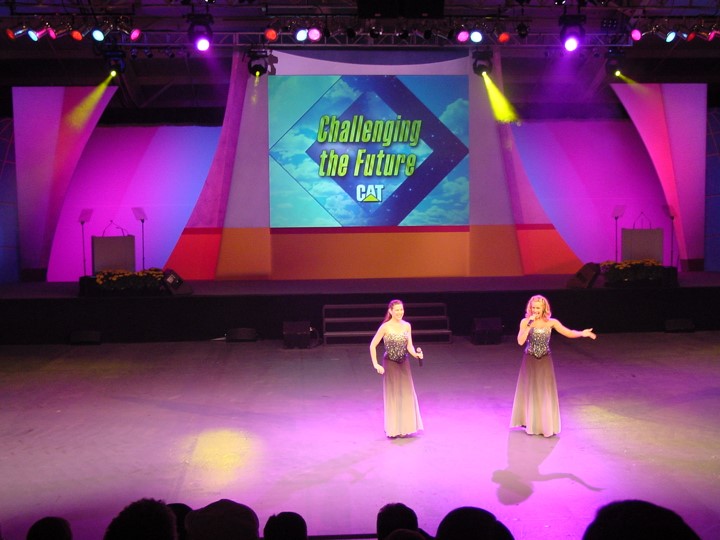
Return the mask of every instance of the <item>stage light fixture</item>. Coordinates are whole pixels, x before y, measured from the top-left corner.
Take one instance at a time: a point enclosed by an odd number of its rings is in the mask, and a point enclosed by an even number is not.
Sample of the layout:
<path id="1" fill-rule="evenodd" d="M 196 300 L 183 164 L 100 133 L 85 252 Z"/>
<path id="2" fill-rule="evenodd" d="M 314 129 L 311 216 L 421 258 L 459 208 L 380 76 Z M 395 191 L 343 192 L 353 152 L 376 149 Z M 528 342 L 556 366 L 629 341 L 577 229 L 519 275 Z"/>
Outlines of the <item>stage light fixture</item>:
<path id="1" fill-rule="evenodd" d="M 303 42 L 307 41 L 309 32 L 308 28 L 305 26 L 297 26 L 294 30 L 294 39 L 298 42 Z"/>
<path id="2" fill-rule="evenodd" d="M 704 41 L 710 41 L 710 35 L 712 31 L 704 26 L 704 24 L 698 24 L 693 27 L 693 32 L 695 33 L 696 37 Z"/>
<path id="3" fill-rule="evenodd" d="M 382 35 L 383 31 L 380 27 L 373 26 L 368 30 L 368 34 L 371 39 L 375 40 L 379 39 Z"/>
<path id="4" fill-rule="evenodd" d="M 93 28 L 91 34 L 93 39 L 97 42 L 103 42 L 109 33 L 111 29 L 111 25 L 105 20 L 103 23 Z"/>
<path id="5" fill-rule="evenodd" d="M 54 39 L 57 37 L 55 32 L 48 22 L 45 22 L 36 28 L 30 28 L 27 32 L 28 37 L 32 40 L 36 42 L 42 38 L 46 35 L 52 39 Z"/>
<path id="6" fill-rule="evenodd" d="M 476 75 L 481 76 L 485 74 L 489 75 L 492 71 L 493 68 L 492 57 L 493 56 L 491 51 L 473 51 L 473 71 Z"/>
<path id="7" fill-rule="evenodd" d="M 77 28 L 73 28 L 70 33 L 71 38 L 76 41 L 81 41 L 89 34 L 92 29 L 93 28 L 87 25 L 83 25 Z"/>
<path id="8" fill-rule="evenodd" d="M 315 26 L 311 26 L 308 30 L 307 38 L 312 42 L 316 42 L 320 40 L 323 36 L 323 32 L 322 31 L 319 27 Z"/>
<path id="9" fill-rule="evenodd" d="M 680 39 L 684 39 L 686 41 L 691 41 L 697 37 L 697 33 L 694 26 L 692 27 L 688 27 L 685 25 L 681 25 L 678 29 L 678 34 L 680 37 Z"/>
<path id="10" fill-rule="evenodd" d="M 470 32 L 464 27 L 460 27 L 457 31 L 455 35 L 455 38 L 457 42 L 462 44 L 467 43 L 470 37 Z"/>
<path id="11" fill-rule="evenodd" d="M 203 52 L 207 51 L 210 47 L 212 36 L 211 24 L 213 23 L 213 15 L 209 14 L 189 14 L 187 17 L 190 23 L 188 34 L 190 40 L 195 46 L 196 50 Z"/>
<path id="12" fill-rule="evenodd" d="M 478 28 L 474 28 L 470 31 L 469 36 L 469 38 L 471 42 L 476 44 L 482 42 L 483 38 L 483 34 L 481 30 Z"/>
<path id="13" fill-rule="evenodd" d="M 267 51 L 250 51 L 248 54 L 249 57 L 248 66 L 249 73 L 257 79 L 268 72 L 269 64 L 268 60 L 269 54 Z"/>
<path id="14" fill-rule="evenodd" d="M 511 38 L 510 32 L 508 32 L 503 24 L 497 24 L 494 29 L 494 33 L 496 40 L 499 44 L 504 44 L 509 42 Z"/>
<path id="15" fill-rule="evenodd" d="M 121 17 L 116 20 L 115 27 L 117 30 L 129 37 L 132 42 L 137 41 L 141 37 L 142 33 L 140 28 L 133 27 L 130 21 L 127 17 Z"/>
<path id="16" fill-rule="evenodd" d="M 345 30 L 346 36 L 347 34 L 348 39 L 352 40 L 356 39 L 357 35 L 357 32 L 355 28 L 351 27 L 347 27 Z"/>
<path id="17" fill-rule="evenodd" d="M 278 23 L 272 23 L 268 25 L 264 31 L 264 37 L 267 42 L 275 42 L 279 38 L 280 30 Z"/>
<path id="18" fill-rule="evenodd" d="M 585 33 L 583 26 L 586 19 L 584 15 L 569 15 L 565 14 L 560 17 L 559 24 L 562 26 L 560 35 L 561 41 L 565 50 L 569 52 L 575 52 L 582 43 Z"/>
<path id="19" fill-rule="evenodd" d="M 611 47 L 607 51 L 605 57 L 605 68 L 608 75 L 618 76 L 620 74 L 621 70 L 622 61 L 624 57 L 624 51 L 620 48 Z"/>
<path id="20" fill-rule="evenodd" d="M 5 32 L 7 37 L 12 40 L 13 40 L 24 35 L 29 31 L 29 27 L 23 23 L 13 28 L 6 28 Z"/>
<path id="21" fill-rule="evenodd" d="M 521 21 L 517 24 L 516 29 L 517 34 L 520 39 L 524 39 L 528 37 L 529 33 L 529 27 L 526 23 Z"/>
<path id="22" fill-rule="evenodd" d="M 125 52 L 121 50 L 108 50 L 103 53 L 106 61 L 108 72 L 113 78 L 119 74 L 124 73 L 126 65 L 125 62 Z"/>
<path id="23" fill-rule="evenodd" d="M 655 28 L 655 33 L 659 38 L 667 43 L 674 41 L 677 36 L 677 32 L 662 25 Z"/>
<path id="24" fill-rule="evenodd" d="M 64 21 L 60 23 L 55 27 L 55 37 L 60 38 L 70 33 L 73 29 L 71 23 Z"/>

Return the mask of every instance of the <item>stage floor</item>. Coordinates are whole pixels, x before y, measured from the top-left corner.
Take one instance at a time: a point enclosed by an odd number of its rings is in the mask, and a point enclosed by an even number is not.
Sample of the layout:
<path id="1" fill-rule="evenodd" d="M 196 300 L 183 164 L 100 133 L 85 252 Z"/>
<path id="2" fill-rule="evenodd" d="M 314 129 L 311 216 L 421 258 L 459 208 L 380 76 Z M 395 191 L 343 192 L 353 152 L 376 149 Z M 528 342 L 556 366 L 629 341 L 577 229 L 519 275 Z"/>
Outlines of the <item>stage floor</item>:
<path id="1" fill-rule="evenodd" d="M 1 465 L 0 524 L 5 540 L 23 540 L 31 522 L 45 515 L 65 516 L 71 522 L 76 540 L 99 540 L 111 519 L 129 502 L 146 496 L 200 507 L 220 498 L 230 498 L 254 507 L 263 526 L 270 514 L 288 510 L 301 513 L 307 521 L 310 535 L 373 534 L 377 509 L 389 502 L 402 501 L 416 510 L 421 526 L 433 535 L 446 512 L 461 505 L 481 506 L 495 513 L 519 539 L 579 539 L 599 506 L 617 499 L 641 498 L 676 510 L 705 540 L 720 538 L 720 423 L 720 332 L 601 334 L 596 341 L 553 338 L 563 426 L 561 436 L 546 439 L 507 429 L 521 350 L 508 335 L 500 345 L 474 346 L 465 337 L 448 344 L 425 344 L 425 366 L 412 365 L 426 432 L 413 438 L 388 440 L 382 432 L 382 381 L 371 367 L 366 345 L 334 345 L 305 349 L 284 349 L 278 340 L 238 343 L 219 341 L 155 343 L 105 343 L 94 346 L 46 345 L 0 345 L 0 461 Z"/>

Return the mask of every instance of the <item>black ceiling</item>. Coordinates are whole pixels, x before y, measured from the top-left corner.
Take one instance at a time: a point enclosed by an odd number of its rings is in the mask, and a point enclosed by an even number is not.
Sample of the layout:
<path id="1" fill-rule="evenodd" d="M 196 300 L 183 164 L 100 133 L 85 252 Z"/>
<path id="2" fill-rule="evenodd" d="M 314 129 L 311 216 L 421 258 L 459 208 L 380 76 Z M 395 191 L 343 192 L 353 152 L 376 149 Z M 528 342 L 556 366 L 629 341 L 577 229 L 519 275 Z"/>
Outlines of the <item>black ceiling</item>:
<path id="1" fill-rule="evenodd" d="M 623 116 L 624 112 L 607 84 L 614 81 L 607 71 L 608 58 L 620 60 L 624 72 L 637 82 L 708 82 L 711 105 L 720 105 L 720 39 L 665 42 L 651 34 L 634 44 L 628 36 L 632 28 L 652 29 L 682 25 L 710 30 L 719 22 L 718 0 L 568 0 L 566 5 L 556 5 L 554 0 L 408 1 L 416 12 L 390 1 L 360 2 L 345 0 L 304 1 L 292 0 L 249 1 L 245 0 L 158 0 L 154 2 L 125 0 L 46 0 L 38 2 L 5 1 L 0 7 L 0 116 L 11 116 L 11 87 L 16 86 L 94 86 L 106 76 L 108 51 L 120 51 L 126 70 L 115 82 L 120 87 L 101 120 L 106 124 L 221 124 L 228 90 L 232 52 L 265 49 L 304 51 L 357 50 L 381 52 L 390 49 L 408 51 L 471 49 L 448 38 L 448 31 L 461 25 L 481 25 L 488 35 L 479 47 L 493 52 L 502 64 L 503 90 L 524 118 L 545 117 Z M 144 31 L 136 43 L 119 30 L 111 33 L 103 45 L 93 44 L 89 37 L 78 43 L 66 36 L 32 42 L 26 35 L 10 40 L 4 30 L 23 23 L 27 25 L 114 21 L 124 18 Z M 560 16 L 580 14 L 584 18 L 585 45 L 571 56 L 562 52 L 559 40 Z M 212 16 L 213 46 L 206 55 L 194 51 L 188 39 L 189 23 L 196 14 Z M 316 22 L 328 29 L 328 35 L 315 44 L 297 44 L 287 31 L 292 24 L 301 22 Z M 270 23 L 277 23 L 282 32 L 277 42 L 267 43 L 262 33 Z M 504 27 L 511 33 L 510 42 L 500 45 L 492 33 Z M 528 37 L 521 38 L 515 30 L 521 22 L 529 27 Z M 560 77 L 555 66 L 563 61 L 573 67 Z M 351 38 L 344 29 L 353 27 L 357 33 Z M 370 37 L 373 26 L 383 34 Z M 424 30 L 431 31 L 432 37 L 425 40 Z M 372 13 L 375 18 L 357 17 Z"/>

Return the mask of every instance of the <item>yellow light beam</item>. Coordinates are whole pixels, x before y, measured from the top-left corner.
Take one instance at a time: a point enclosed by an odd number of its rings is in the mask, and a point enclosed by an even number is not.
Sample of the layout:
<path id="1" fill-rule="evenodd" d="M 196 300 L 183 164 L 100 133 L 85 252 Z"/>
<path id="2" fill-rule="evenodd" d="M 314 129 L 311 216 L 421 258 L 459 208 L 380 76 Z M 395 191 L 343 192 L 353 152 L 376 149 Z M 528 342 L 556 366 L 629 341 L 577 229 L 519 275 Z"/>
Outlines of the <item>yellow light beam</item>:
<path id="1" fill-rule="evenodd" d="M 99 84 L 94 90 L 69 113 L 69 125 L 77 130 L 81 130 L 88 121 L 101 99 L 109 84 L 113 77 L 109 74 L 104 81 Z"/>
<path id="2" fill-rule="evenodd" d="M 513 106 L 502 93 L 494 83 L 487 73 L 483 71 L 482 75 L 487 91 L 493 113 L 496 121 L 503 123 L 516 123 L 520 120 Z"/>

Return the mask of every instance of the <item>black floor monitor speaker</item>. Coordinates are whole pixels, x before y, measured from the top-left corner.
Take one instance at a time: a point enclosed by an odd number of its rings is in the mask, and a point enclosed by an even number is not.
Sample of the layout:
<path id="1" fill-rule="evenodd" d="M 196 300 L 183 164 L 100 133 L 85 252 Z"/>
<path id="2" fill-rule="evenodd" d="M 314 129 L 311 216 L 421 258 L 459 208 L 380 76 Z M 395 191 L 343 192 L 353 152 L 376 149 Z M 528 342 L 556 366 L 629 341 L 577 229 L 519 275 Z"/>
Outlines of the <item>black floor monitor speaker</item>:
<path id="1" fill-rule="evenodd" d="M 99 331 L 87 330 L 77 330 L 71 332 L 69 340 L 71 345 L 97 345 L 101 343 L 101 334 Z"/>
<path id="2" fill-rule="evenodd" d="M 476 345 L 494 344 L 498 344 L 502 342 L 503 329 L 501 317 L 486 317 L 484 318 L 475 318 L 473 321 L 473 325 L 471 333 L 471 342 Z"/>
<path id="3" fill-rule="evenodd" d="M 596 263 L 586 263 L 573 277 L 568 280 L 567 284 L 567 288 L 592 288 L 593 285 L 600 273 L 600 265 Z"/>
<path id="4" fill-rule="evenodd" d="M 311 326 L 309 321 L 285 321 L 283 324 L 283 332 L 284 348 L 309 348 L 311 340 Z"/>
<path id="5" fill-rule="evenodd" d="M 673 333 L 694 332 L 695 328 L 694 322 L 689 319 L 678 318 L 680 319 L 669 319 L 665 321 L 665 332 L 669 333 Z"/>
<path id="6" fill-rule="evenodd" d="M 250 342 L 257 341 L 258 337 L 256 330 L 251 328 L 235 328 L 229 329 L 226 333 L 226 342 Z"/>

